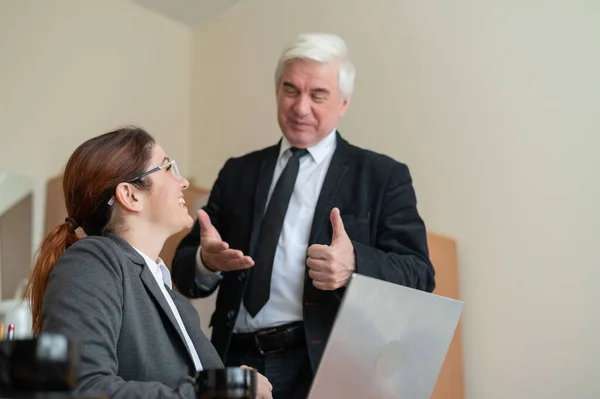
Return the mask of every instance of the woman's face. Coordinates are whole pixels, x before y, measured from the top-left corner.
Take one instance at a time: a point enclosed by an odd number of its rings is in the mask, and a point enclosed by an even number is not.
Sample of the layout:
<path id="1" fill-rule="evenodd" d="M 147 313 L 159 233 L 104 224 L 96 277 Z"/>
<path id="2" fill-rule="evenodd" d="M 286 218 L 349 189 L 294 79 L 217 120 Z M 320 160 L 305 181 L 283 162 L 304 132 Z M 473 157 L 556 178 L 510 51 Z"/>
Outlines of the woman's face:
<path id="1" fill-rule="evenodd" d="M 150 222 L 158 227 L 164 228 L 169 235 L 175 234 L 186 228 L 192 227 L 193 219 L 189 214 L 183 196 L 183 191 L 189 187 L 189 181 L 183 177 L 178 176 L 175 168 L 172 164 L 156 172 L 149 174 L 148 177 L 152 182 L 152 186 L 148 192 L 147 198 L 146 215 L 150 218 Z M 170 160 L 160 145 L 156 144 L 153 149 L 153 155 L 148 170 L 168 164 Z"/>

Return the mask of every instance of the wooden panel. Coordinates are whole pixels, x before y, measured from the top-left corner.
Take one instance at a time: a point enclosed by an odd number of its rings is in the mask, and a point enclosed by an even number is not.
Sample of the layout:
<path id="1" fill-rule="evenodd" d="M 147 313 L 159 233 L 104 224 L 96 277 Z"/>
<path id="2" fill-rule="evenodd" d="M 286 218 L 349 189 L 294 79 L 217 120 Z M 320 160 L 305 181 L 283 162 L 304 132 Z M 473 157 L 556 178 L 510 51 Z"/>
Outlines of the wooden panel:
<path id="1" fill-rule="evenodd" d="M 436 273 L 436 288 L 433 292 L 438 295 L 455 299 L 460 299 L 459 293 L 457 252 L 455 240 L 448 237 L 429 232 L 428 235 L 428 242 L 430 254 L 430 258 L 434 266 Z M 464 399 L 464 383 L 462 353 L 461 330 L 459 322 L 439 376 L 431 399 Z"/>
<path id="2" fill-rule="evenodd" d="M 46 204 L 45 213 L 44 236 L 50 232 L 55 227 L 60 224 L 64 223 L 65 218 L 67 217 L 67 213 L 64 200 L 62 184 L 62 174 L 48 181 L 46 189 Z"/>
<path id="3" fill-rule="evenodd" d="M 29 277 L 32 263 L 31 243 L 32 227 L 32 195 L 30 194 L 20 201 L 2 215 L 0 219 L 0 251 L 1 257 L 0 261 L 2 277 L 1 278 L 1 287 L 2 299 L 13 298 L 18 287 L 21 282 Z"/>

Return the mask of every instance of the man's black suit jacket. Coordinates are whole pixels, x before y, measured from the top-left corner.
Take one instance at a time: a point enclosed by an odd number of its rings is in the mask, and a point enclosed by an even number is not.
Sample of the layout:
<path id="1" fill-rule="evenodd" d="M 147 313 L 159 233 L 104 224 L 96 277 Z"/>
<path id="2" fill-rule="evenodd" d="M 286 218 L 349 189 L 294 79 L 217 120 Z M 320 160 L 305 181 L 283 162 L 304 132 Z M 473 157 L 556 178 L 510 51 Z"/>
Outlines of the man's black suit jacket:
<path id="1" fill-rule="evenodd" d="M 357 273 L 430 292 L 435 288 L 434 271 L 429 260 L 425 226 L 417 211 L 415 194 L 408 167 L 386 156 L 352 146 L 337 133 L 337 145 L 317 202 L 308 245 L 331 243 L 332 229 L 329 216 L 332 208 L 338 207 L 347 233 L 354 244 Z M 209 200 L 205 208 L 213 224 L 231 248 L 240 250 L 254 258 L 255 247 L 279 151 L 279 144 L 238 158 L 229 159 L 220 172 L 211 192 Z M 303 300 L 303 317 L 309 356 L 315 373 L 321 358 L 345 288 L 334 291 L 322 291 L 315 288 L 306 271 Z M 213 344 L 222 358 L 226 359 L 232 331 L 243 297 L 249 270 L 223 273 L 215 311 L 211 319 Z M 209 289 L 196 270 L 195 259 L 200 240 L 200 229 L 197 220 L 192 230 L 180 243 L 173 262 L 173 280 L 183 294 L 192 297 L 206 297 L 217 288 Z"/>

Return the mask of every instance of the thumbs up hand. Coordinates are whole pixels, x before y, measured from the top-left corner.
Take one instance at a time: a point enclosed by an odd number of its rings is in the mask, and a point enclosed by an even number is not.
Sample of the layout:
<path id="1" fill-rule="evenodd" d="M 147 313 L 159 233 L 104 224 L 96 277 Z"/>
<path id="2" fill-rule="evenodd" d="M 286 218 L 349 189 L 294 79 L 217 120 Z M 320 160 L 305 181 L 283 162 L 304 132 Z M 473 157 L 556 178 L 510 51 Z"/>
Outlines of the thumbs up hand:
<path id="1" fill-rule="evenodd" d="M 251 257 L 244 255 L 242 251 L 229 248 L 229 244 L 222 239 L 217 229 L 213 226 L 207 213 L 201 209 L 197 213 L 201 231 L 200 238 L 200 255 L 205 267 L 213 271 L 228 271 L 246 269 L 253 266 L 254 262 Z"/>
<path id="2" fill-rule="evenodd" d="M 309 275 L 312 279 L 315 287 L 322 290 L 334 290 L 347 284 L 352 274 L 356 269 L 356 262 L 355 258 L 354 247 L 344 228 L 338 207 L 331 210 L 330 218 L 333 230 L 331 245 L 322 245 L 316 244 L 312 245 L 308 248 L 307 259 L 306 263 L 309 268 Z"/>

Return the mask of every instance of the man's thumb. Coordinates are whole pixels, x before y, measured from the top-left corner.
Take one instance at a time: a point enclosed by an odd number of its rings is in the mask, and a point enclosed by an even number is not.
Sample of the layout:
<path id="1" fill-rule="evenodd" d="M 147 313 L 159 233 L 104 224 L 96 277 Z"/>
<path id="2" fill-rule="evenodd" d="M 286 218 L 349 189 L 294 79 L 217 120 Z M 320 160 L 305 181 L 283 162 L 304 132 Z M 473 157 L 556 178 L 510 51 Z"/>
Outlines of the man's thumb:
<path id="1" fill-rule="evenodd" d="M 200 209 L 197 213 L 198 219 L 200 226 L 202 235 L 212 235 L 215 230 L 215 229 L 211 222 L 210 218 L 206 212 L 202 209 Z"/>
<path id="2" fill-rule="evenodd" d="M 330 219 L 332 226 L 333 231 L 332 238 L 332 243 L 342 238 L 347 238 L 347 236 L 341 216 L 338 208 L 333 208 L 330 215 Z"/>

